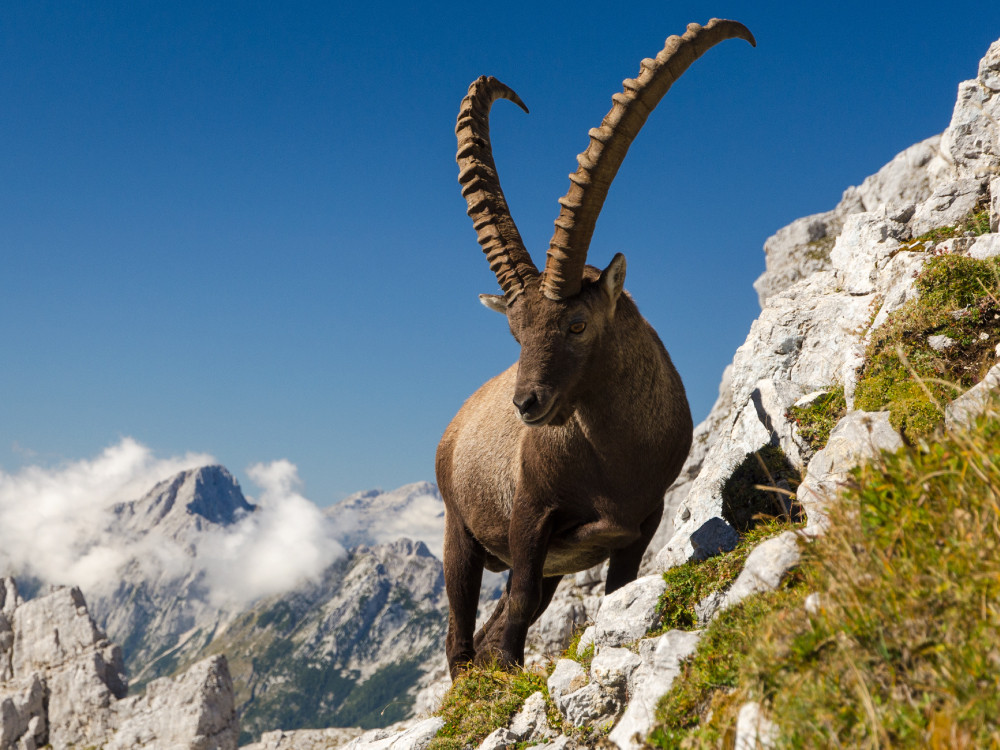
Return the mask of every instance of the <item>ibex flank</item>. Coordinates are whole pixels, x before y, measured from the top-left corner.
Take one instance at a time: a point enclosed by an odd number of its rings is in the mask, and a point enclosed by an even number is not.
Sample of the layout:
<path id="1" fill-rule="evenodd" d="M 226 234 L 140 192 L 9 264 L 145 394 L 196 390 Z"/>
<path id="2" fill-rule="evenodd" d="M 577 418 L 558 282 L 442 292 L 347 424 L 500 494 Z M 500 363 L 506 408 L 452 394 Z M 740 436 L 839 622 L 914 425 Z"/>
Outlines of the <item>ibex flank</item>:
<path id="1" fill-rule="evenodd" d="M 494 100 L 509 99 L 528 111 L 515 92 L 491 76 L 475 80 L 461 104 L 457 125 L 459 180 L 479 241 L 504 294 L 479 296 L 485 306 L 505 314 L 511 331 L 521 348 L 518 362 L 483 385 L 468 399 L 447 428 L 436 452 L 436 475 L 446 508 L 444 567 L 450 609 L 446 651 L 453 679 L 465 664 L 495 661 L 506 667 L 523 663 L 526 632 L 549 604 L 561 577 L 609 560 L 605 592 L 610 593 L 636 578 L 641 558 L 660 521 L 664 494 L 681 469 L 692 440 L 692 421 L 684 387 L 660 339 L 623 288 L 626 258 L 618 253 L 603 271 L 585 264 L 591 236 L 610 185 L 633 139 L 669 87 L 701 54 L 722 40 L 738 37 L 756 45 L 750 30 L 735 21 L 713 19 L 704 27 L 692 23 L 682 37 L 671 36 L 655 59 L 643 60 L 638 78 L 624 80 L 624 92 L 614 95 L 612 109 L 596 129 L 563 198 L 543 272 L 537 271 L 515 225 L 499 183 L 489 137 L 489 112 Z M 510 572 L 507 585 L 490 619 L 474 634 L 483 569 Z"/>

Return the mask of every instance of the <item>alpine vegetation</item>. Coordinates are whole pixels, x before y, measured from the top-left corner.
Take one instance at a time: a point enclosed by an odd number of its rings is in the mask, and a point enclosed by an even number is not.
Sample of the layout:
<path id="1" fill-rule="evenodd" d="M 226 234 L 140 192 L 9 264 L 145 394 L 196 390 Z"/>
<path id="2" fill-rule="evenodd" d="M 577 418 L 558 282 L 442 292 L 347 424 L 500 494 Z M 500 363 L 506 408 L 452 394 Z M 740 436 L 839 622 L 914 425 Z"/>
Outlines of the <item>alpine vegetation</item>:
<path id="1" fill-rule="evenodd" d="M 636 579 L 643 554 L 660 522 L 665 491 L 679 474 L 692 441 L 692 421 L 683 385 L 661 341 L 624 289 L 625 257 L 618 253 L 604 271 L 586 264 L 588 246 L 608 190 L 635 136 L 673 82 L 707 49 L 734 36 L 756 44 L 750 30 L 735 21 L 712 19 L 705 27 L 692 23 L 682 37 L 671 36 L 655 59 L 643 59 L 637 79 L 627 79 L 600 127 L 590 131 L 590 141 L 561 205 L 543 272 L 537 270 L 518 232 L 500 186 L 489 137 L 489 112 L 493 102 L 504 97 L 528 111 L 515 92 L 491 76 L 474 80 L 461 106 L 457 124 L 459 180 L 479 241 L 504 294 L 479 296 L 484 305 L 506 315 L 512 334 L 522 348 L 518 362 L 473 393 L 446 430 L 437 451 L 436 474 L 446 508 L 444 562 L 450 610 L 446 652 L 453 678 L 466 663 L 498 663 L 506 667 L 523 663 L 527 629 L 547 607 L 561 578 L 610 559 L 605 589 L 608 594 Z M 483 567 L 493 571 L 511 570 L 507 586 L 490 619 L 473 635 Z"/>

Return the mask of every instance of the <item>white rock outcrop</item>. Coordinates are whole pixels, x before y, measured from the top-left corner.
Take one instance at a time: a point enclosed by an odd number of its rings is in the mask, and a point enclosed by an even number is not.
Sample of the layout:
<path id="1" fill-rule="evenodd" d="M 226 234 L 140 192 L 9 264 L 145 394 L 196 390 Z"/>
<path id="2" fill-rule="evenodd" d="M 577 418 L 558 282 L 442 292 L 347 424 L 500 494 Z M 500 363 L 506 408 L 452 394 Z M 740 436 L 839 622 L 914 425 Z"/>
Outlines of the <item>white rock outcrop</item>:
<path id="1" fill-rule="evenodd" d="M 127 685 L 120 650 L 96 627 L 79 589 L 62 587 L 27 602 L 19 599 L 13 579 L 0 579 L 0 750 L 31 750 L 48 745 L 57 750 L 73 747 L 132 748 L 182 748 L 186 750 L 236 750 L 239 732 L 232 685 L 224 656 L 206 660 L 173 680 L 164 678 L 151 683 L 145 695 L 126 699 Z"/>

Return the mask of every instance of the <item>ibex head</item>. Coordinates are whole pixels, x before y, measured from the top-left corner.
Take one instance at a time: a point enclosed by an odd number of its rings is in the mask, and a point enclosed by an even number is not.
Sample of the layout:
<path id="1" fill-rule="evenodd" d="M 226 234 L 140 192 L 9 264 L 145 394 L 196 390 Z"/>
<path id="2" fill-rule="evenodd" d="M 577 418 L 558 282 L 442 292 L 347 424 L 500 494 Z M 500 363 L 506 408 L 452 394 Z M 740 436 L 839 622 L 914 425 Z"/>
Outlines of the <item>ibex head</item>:
<path id="1" fill-rule="evenodd" d="M 512 333 L 521 346 L 514 402 L 525 425 L 538 426 L 563 422 L 573 411 L 576 393 L 596 352 L 602 347 L 622 294 L 625 272 L 625 256 L 617 255 L 603 272 L 586 266 L 587 253 L 596 222 L 610 186 L 634 138 L 673 82 L 704 52 L 721 41 L 738 36 L 756 45 L 750 30 L 738 22 L 713 19 L 705 27 L 691 23 L 683 37 L 671 36 L 655 59 L 643 59 L 638 77 L 624 80 L 624 92 L 613 96 L 613 106 L 598 128 L 591 130 L 589 147 L 577 157 L 579 165 L 566 195 L 559 201 L 561 208 L 547 255 L 544 272 L 539 273 L 521 239 L 501 189 L 489 138 L 489 111 L 493 102 L 503 97 L 528 110 L 515 92 L 493 77 L 480 77 L 470 86 L 457 120 L 459 180 L 479 241 L 504 295 L 480 295 L 485 306 L 506 313 Z"/>

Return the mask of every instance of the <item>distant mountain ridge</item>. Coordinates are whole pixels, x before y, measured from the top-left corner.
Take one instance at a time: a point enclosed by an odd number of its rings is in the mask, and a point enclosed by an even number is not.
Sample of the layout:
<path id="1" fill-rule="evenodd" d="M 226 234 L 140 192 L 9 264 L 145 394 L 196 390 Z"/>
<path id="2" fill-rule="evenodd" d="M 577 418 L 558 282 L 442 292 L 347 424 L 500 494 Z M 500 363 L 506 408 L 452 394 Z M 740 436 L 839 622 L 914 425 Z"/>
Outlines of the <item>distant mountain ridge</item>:
<path id="1" fill-rule="evenodd" d="M 266 523 L 262 507 L 248 501 L 234 476 L 222 465 L 207 465 L 177 473 L 157 483 L 141 497 L 109 506 L 104 527 L 95 529 L 85 548 L 123 550 L 126 555 L 112 580 L 85 592 L 93 619 L 122 649 L 133 695 L 157 677 L 177 675 L 204 658 L 224 653 L 231 664 L 238 706 L 243 714 L 243 742 L 274 727 L 381 726 L 411 715 L 417 690 L 429 681 L 443 647 L 447 613 L 441 560 L 444 504 L 434 484 L 420 481 L 388 492 L 373 490 L 358 493 L 316 514 L 327 525 L 331 544 L 345 549 L 328 567 L 278 593 L 245 605 L 233 605 L 218 592 L 219 549 L 246 532 L 248 525 Z M 227 575 L 239 576 L 240 570 L 224 570 Z"/>

